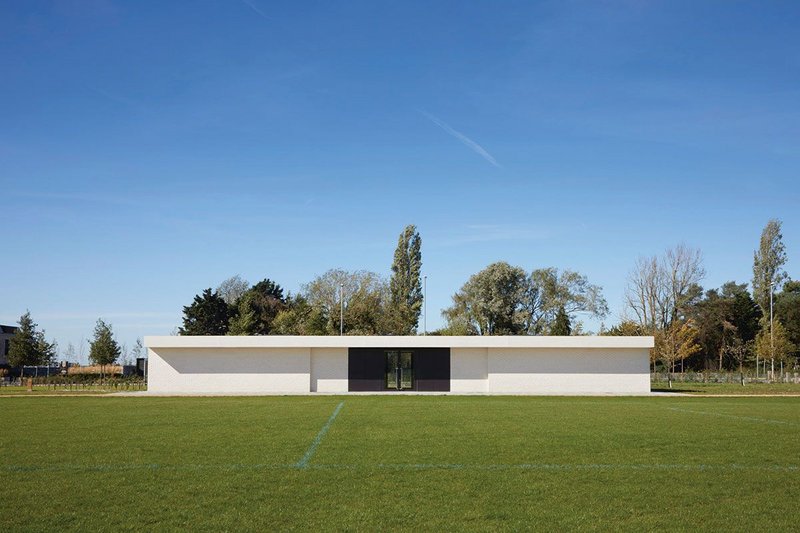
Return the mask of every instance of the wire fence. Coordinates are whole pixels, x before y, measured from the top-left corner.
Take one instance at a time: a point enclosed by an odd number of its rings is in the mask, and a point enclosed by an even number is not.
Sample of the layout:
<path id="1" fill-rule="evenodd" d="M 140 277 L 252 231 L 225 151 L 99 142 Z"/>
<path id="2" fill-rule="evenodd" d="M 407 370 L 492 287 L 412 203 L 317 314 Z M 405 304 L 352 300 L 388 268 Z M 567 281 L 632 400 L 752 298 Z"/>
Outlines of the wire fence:
<path id="1" fill-rule="evenodd" d="M 789 372 L 785 371 L 781 373 L 777 368 L 774 373 L 770 370 L 762 371 L 757 376 L 753 370 L 744 371 L 743 375 L 738 372 L 733 372 L 729 371 L 725 372 L 699 372 L 695 371 L 677 372 L 671 374 L 671 381 L 679 383 L 741 383 L 743 377 L 745 383 L 789 383 L 800 384 L 800 373 L 795 371 Z M 656 372 L 651 374 L 651 383 L 668 383 L 670 375 L 665 372 Z"/>

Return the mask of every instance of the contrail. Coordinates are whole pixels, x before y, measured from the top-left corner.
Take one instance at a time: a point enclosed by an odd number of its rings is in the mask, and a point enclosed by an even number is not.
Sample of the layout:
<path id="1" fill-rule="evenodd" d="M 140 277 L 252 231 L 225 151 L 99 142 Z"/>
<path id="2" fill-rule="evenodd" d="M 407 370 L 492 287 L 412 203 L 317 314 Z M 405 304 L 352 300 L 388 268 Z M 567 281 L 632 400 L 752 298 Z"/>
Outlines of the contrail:
<path id="1" fill-rule="evenodd" d="M 258 8 L 251 0 L 243 0 L 241 1 L 245 4 L 258 14 L 265 19 L 269 20 L 265 13 Z"/>
<path id="2" fill-rule="evenodd" d="M 479 144 L 460 132 L 454 129 L 449 125 L 436 117 L 422 110 L 421 113 L 447 133 L 454 137 L 478 154 L 495 167 L 502 168 L 501 166 L 492 155 Z"/>

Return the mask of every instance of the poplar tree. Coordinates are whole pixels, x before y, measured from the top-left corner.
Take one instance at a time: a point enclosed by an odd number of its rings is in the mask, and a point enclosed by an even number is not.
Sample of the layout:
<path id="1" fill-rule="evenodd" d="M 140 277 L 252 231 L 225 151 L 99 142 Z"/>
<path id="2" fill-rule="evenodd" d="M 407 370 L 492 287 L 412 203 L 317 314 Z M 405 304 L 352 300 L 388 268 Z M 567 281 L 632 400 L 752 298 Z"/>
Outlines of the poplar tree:
<path id="1" fill-rule="evenodd" d="M 753 275 L 753 288 L 754 298 L 760 307 L 764 316 L 769 316 L 770 308 L 770 291 L 778 291 L 780 285 L 788 276 L 782 267 L 786 263 L 787 259 L 781 231 L 782 222 L 777 219 L 771 219 L 763 229 L 760 240 L 759 249 L 754 252 Z"/>
<path id="2" fill-rule="evenodd" d="M 422 307 L 423 299 L 421 280 L 421 238 L 415 226 L 407 225 L 399 237 L 391 269 L 392 273 L 390 284 L 390 308 L 392 333 L 399 335 L 410 335 L 416 332 Z"/>

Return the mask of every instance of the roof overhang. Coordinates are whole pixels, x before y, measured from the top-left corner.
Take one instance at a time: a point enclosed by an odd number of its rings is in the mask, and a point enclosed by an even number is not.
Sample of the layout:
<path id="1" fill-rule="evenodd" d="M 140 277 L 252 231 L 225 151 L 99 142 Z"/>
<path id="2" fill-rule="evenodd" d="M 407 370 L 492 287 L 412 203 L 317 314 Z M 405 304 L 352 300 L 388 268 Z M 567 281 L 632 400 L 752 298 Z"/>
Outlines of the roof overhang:
<path id="1" fill-rule="evenodd" d="M 145 336 L 144 341 L 145 346 L 152 349 L 213 348 L 409 348 L 595 348 L 618 349 L 645 349 L 654 347 L 654 338 L 650 336 Z"/>

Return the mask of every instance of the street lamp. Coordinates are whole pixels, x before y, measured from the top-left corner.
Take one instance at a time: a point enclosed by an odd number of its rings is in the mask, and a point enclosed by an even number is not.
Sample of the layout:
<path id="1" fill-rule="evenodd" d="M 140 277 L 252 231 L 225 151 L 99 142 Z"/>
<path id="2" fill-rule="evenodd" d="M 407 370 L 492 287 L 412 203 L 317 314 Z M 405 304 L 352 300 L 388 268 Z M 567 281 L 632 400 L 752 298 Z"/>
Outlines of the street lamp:
<path id="1" fill-rule="evenodd" d="M 774 380 L 774 344 L 773 321 L 773 301 L 774 281 L 770 281 L 770 334 L 771 356 L 771 375 L 770 380 Z"/>
<path id="2" fill-rule="evenodd" d="M 424 327 L 423 332 L 423 336 L 427 335 L 427 299 L 426 292 L 427 278 L 426 274 L 423 278 L 423 323 Z"/>

